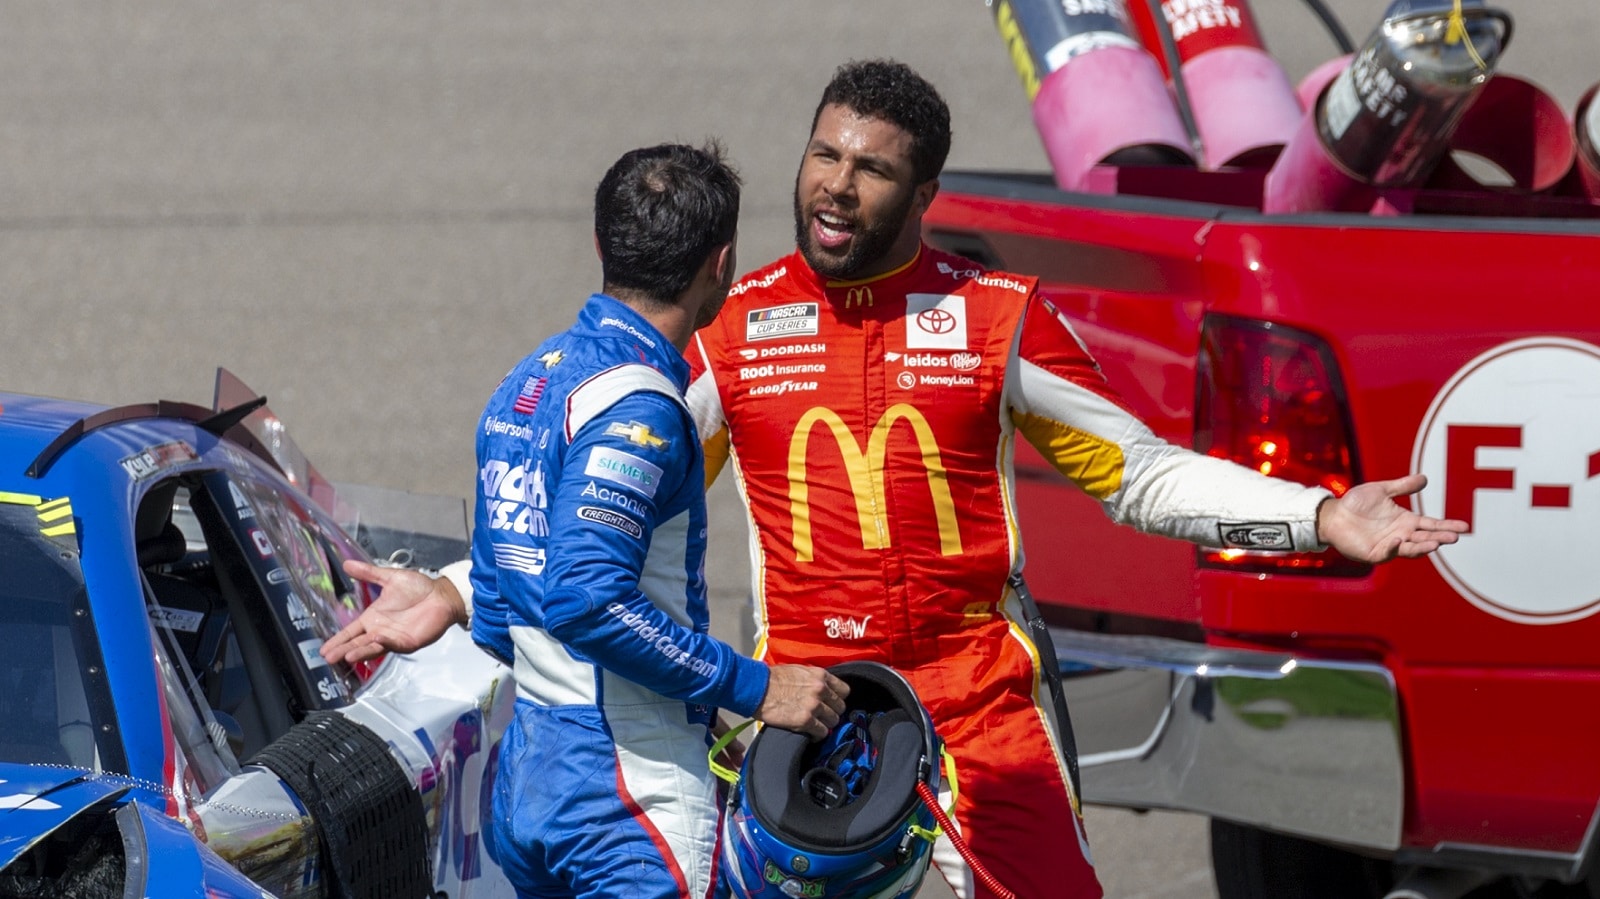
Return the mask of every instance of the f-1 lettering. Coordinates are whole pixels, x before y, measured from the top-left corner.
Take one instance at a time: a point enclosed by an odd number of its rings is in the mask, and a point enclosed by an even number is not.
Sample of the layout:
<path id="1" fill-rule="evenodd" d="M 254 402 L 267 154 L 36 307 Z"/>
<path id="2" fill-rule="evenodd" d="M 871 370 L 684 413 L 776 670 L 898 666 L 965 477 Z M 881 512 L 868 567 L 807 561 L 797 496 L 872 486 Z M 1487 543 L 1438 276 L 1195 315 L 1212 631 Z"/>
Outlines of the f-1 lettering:
<path id="1" fill-rule="evenodd" d="M 1446 477 L 1444 507 L 1444 517 L 1461 519 L 1468 523 L 1470 533 L 1474 518 L 1476 492 L 1483 490 L 1513 490 L 1516 482 L 1515 469 L 1480 467 L 1476 456 L 1480 448 L 1523 449 L 1523 427 L 1511 425 L 1449 425 L 1446 436 Z M 1570 508 L 1572 492 L 1569 484 L 1530 484 L 1530 502 L 1533 508 Z M 1600 475 L 1600 452 L 1590 453 L 1586 461 L 1586 475 L 1590 480 Z"/>

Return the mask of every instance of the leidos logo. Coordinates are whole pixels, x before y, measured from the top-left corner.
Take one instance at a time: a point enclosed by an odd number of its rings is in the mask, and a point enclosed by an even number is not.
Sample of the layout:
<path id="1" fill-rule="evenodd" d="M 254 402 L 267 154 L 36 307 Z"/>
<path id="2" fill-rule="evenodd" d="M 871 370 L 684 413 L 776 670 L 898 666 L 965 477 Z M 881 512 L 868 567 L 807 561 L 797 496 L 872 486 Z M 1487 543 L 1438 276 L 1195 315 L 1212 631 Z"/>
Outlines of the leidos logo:
<path id="1" fill-rule="evenodd" d="M 860 444 L 838 414 L 824 406 L 813 407 L 800 417 L 791 439 L 788 457 L 788 475 L 793 531 L 793 544 L 797 561 L 810 562 L 814 558 L 807 472 L 807 454 L 814 425 L 825 424 L 838 446 L 853 497 L 864 550 L 889 549 L 891 539 L 884 511 L 887 507 L 884 475 L 890 434 L 897 422 L 904 421 L 911 427 L 926 472 L 935 512 L 942 555 L 957 555 L 963 551 L 955 509 L 937 441 L 926 418 L 913 406 L 903 403 L 891 406 L 871 430 L 864 456 Z"/>
<path id="2" fill-rule="evenodd" d="M 1466 599 L 1490 614 L 1525 624 L 1552 624 L 1578 620 L 1600 611 L 1600 554 L 1593 552 L 1593 536 L 1600 528 L 1600 416 L 1593 415 L 1594 397 L 1600 390 L 1600 347 L 1563 338 L 1543 337 L 1510 342 L 1472 359 L 1440 390 L 1426 416 L 1414 448 L 1413 469 L 1428 476 L 1429 484 L 1413 503 L 1420 514 L 1466 520 L 1471 530 L 1457 542 L 1428 556 L 1444 578 Z"/>

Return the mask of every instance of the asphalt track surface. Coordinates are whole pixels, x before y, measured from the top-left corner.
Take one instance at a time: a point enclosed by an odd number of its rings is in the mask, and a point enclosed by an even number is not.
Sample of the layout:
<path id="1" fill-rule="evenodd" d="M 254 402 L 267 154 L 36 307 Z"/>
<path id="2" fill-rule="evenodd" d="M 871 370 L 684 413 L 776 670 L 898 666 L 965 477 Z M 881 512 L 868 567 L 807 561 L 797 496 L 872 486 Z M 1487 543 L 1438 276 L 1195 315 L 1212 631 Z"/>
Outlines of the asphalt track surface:
<path id="1" fill-rule="evenodd" d="M 589 234 L 592 187 L 619 153 L 644 144 L 721 138 L 747 182 L 739 257 L 749 270 L 792 246 L 791 185 L 816 98 L 836 64 L 885 55 L 911 63 L 943 90 L 955 117 L 952 168 L 1045 170 L 1024 96 L 983 4 L 974 0 L 820 0 L 770 4 L 743 0 L 600 0 L 209 3 L 205 0 L 148 0 L 138 4 L 5 2 L 0 40 L 0 322 L 0 388 L 118 404 L 163 398 L 209 403 L 214 368 L 225 365 L 268 396 L 311 457 L 332 479 L 466 498 L 474 487 L 473 430 L 482 402 L 502 374 L 546 333 L 565 326 L 600 277 Z M 1111 897 L 1212 897 L 1204 821 L 1188 815 L 1090 810 L 1090 838 Z M 1502 67 L 1547 87 L 1569 109 L 1600 72 L 1591 52 L 1600 37 L 1600 10 L 1581 0 L 1503 0 L 1519 27 Z M 726 482 L 713 489 L 715 586 L 721 634 L 739 640 L 747 572 L 743 516 Z M 1312 16 L 1295 0 L 1257 0 L 1256 16 L 1292 79 L 1336 52 Z M 1379 19 L 1381 0 L 1333 2 L 1358 43 Z M 922 896 L 949 895 L 931 876 Z"/>

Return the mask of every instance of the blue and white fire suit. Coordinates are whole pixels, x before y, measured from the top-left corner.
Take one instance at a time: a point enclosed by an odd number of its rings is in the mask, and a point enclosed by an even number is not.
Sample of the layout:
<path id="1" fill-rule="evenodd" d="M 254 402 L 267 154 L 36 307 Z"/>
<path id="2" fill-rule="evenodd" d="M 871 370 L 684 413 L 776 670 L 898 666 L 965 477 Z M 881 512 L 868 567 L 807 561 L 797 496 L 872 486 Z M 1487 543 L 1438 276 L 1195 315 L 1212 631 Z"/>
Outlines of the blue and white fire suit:
<path id="1" fill-rule="evenodd" d="M 647 320 L 614 298 L 592 295 L 571 329 L 548 340 L 510 371 L 487 404 L 476 439 L 480 476 L 472 547 L 473 635 L 481 645 L 512 660 L 518 692 L 516 719 L 501 746 L 490 830 L 496 857 L 523 896 L 706 897 L 714 879 L 719 808 L 706 757 L 708 729 L 718 707 L 751 716 L 765 695 L 769 670 L 709 635 L 703 564 L 706 535 L 703 456 L 693 423 L 682 398 L 690 370 L 678 351 Z"/>

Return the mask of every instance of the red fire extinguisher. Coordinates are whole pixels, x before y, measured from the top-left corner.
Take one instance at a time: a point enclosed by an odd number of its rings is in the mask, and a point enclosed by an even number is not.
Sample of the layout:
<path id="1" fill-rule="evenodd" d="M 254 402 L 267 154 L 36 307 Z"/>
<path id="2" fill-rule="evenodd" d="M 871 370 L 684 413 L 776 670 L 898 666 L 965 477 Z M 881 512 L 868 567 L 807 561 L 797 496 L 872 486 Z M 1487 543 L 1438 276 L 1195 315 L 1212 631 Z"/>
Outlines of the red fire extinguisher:
<path id="1" fill-rule="evenodd" d="M 1129 12 L 1146 47 L 1160 59 L 1171 78 L 1171 61 L 1167 59 L 1167 34 L 1177 57 L 1176 63 L 1202 147 L 1202 163 L 1206 168 L 1237 167 L 1268 168 L 1298 127 L 1304 112 L 1285 71 L 1265 48 L 1247 0 L 1130 0 Z"/>
<path id="2" fill-rule="evenodd" d="M 1157 60 L 1134 39 L 1124 0 L 986 0 L 1031 102 L 1033 117 L 1059 186 L 1067 190 L 1086 190 L 1090 171 L 1097 165 L 1193 165 L 1192 143 L 1169 94 Z"/>

